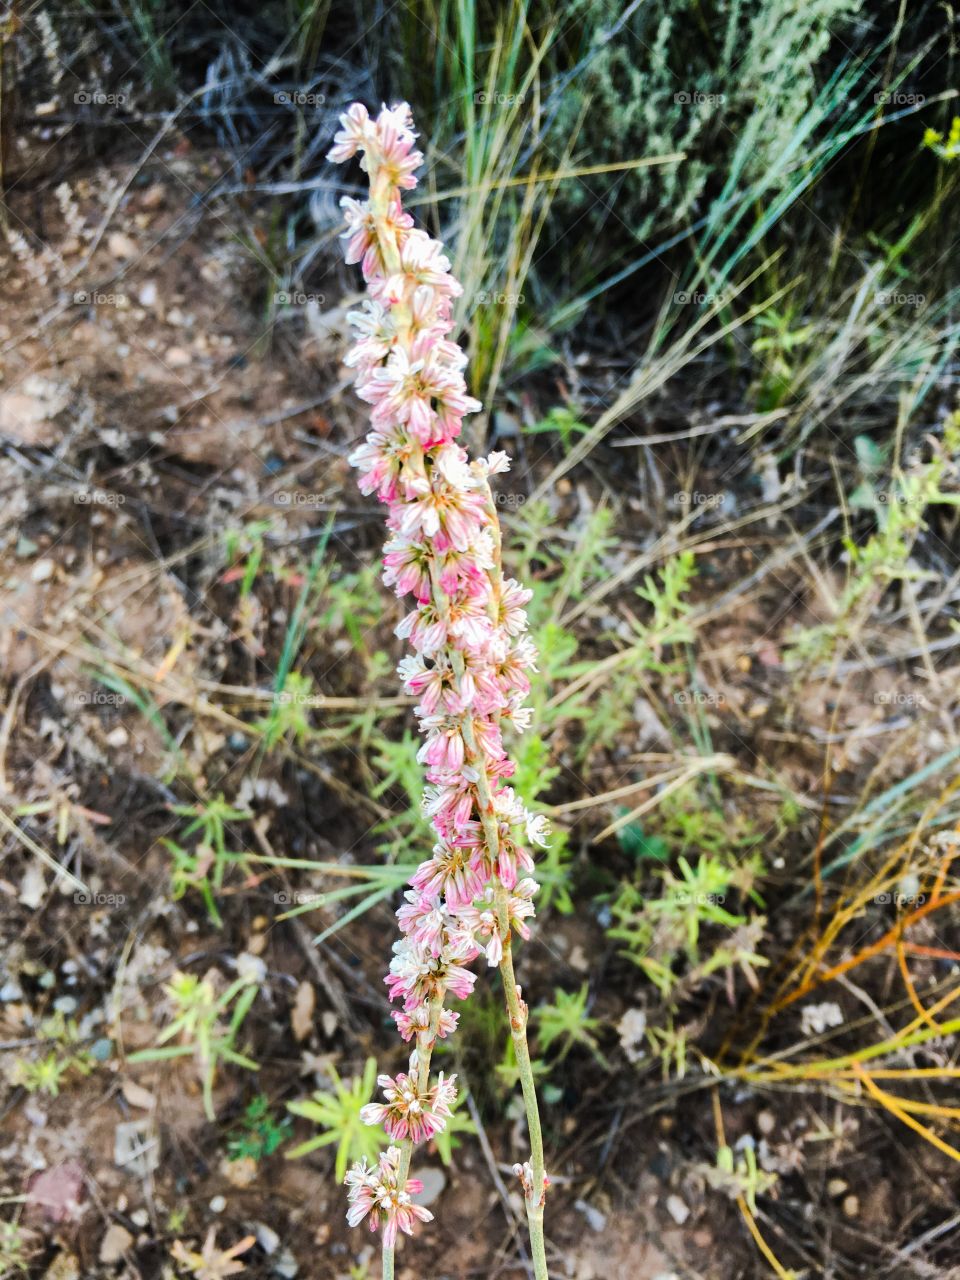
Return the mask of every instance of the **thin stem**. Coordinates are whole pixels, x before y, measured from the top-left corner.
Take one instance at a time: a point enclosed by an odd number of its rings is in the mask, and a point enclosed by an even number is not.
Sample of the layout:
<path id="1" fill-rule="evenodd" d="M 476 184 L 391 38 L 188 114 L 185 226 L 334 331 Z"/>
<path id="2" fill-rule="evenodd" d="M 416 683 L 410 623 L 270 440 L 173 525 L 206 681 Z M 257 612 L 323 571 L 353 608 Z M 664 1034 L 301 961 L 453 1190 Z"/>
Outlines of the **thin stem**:
<path id="1" fill-rule="evenodd" d="M 427 1031 L 421 1033 L 418 1038 L 417 1073 L 418 1092 L 424 1094 L 428 1084 L 433 1049 L 435 1044 L 444 1002 L 442 996 L 431 1001 L 430 1010 L 430 1023 Z M 398 1184 L 401 1189 L 405 1188 L 409 1174 L 414 1144 L 409 1138 L 400 1143 L 401 1155 L 398 1176 Z M 385 1245 L 382 1252 L 382 1280 L 393 1280 L 395 1269 L 395 1245 Z"/>
<path id="2" fill-rule="evenodd" d="M 506 1003 L 526 1114 L 531 1153 L 530 1164 L 531 1177 L 523 1179 L 529 1236 L 536 1280 L 549 1280 L 545 1249 L 544 1226 L 544 1205 L 546 1180 L 542 1132 L 535 1083 L 526 1032 L 528 1011 L 516 982 L 512 956 L 512 944 L 508 914 L 508 893 L 502 885 L 497 888 L 497 911 L 503 942 L 503 955 L 499 966 L 504 988 Z"/>

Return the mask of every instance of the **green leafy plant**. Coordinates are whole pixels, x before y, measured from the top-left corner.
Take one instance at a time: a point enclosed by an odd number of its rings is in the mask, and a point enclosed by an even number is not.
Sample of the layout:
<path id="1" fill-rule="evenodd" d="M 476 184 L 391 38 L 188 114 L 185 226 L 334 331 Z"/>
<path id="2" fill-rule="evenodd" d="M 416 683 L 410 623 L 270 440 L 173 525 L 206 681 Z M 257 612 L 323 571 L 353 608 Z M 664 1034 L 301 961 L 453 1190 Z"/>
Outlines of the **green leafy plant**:
<path id="1" fill-rule="evenodd" d="M 695 557 L 693 551 L 685 551 L 667 559 L 659 572 L 659 581 L 651 575 L 646 575 L 642 586 L 635 588 L 635 593 L 652 607 L 652 619 L 636 628 L 650 651 L 651 669 L 662 670 L 659 660 L 662 648 L 694 642 L 695 632 L 687 619 L 692 607 L 685 598 L 696 574 Z"/>
<path id="2" fill-rule="evenodd" d="M 590 427 L 582 421 L 581 416 L 575 409 L 565 406 L 559 406 L 551 409 L 544 418 L 532 425 L 525 427 L 525 434 L 533 434 L 556 433 L 559 437 L 563 451 L 567 454 L 577 435 L 584 435 Z"/>
<path id="3" fill-rule="evenodd" d="M 212 1095 L 217 1072 L 222 1062 L 250 1070 L 258 1070 L 258 1064 L 238 1051 L 235 1046 L 242 1025 L 258 993 L 259 979 L 252 966 L 243 972 L 218 997 L 211 978 L 198 979 L 195 975 L 177 972 L 164 989 L 173 1011 L 172 1020 L 158 1038 L 157 1047 L 136 1052 L 128 1060 L 133 1063 L 173 1059 L 184 1056 L 193 1056 L 201 1079 L 205 1114 L 212 1122 L 215 1118 Z M 179 1045 L 168 1045 L 168 1041 L 180 1037 Z"/>
<path id="4" fill-rule="evenodd" d="M 362 1076 L 343 1080 L 331 1064 L 326 1068 L 333 1090 L 315 1092 L 311 1099 L 288 1103 L 288 1110 L 294 1115 L 312 1121 L 323 1131 L 287 1153 L 287 1159 L 295 1159 L 327 1146 L 336 1145 L 335 1176 L 342 1183 L 348 1164 L 363 1158 L 373 1162 L 388 1143 L 382 1127 L 365 1124 L 360 1115 L 361 1109 L 372 1100 L 376 1089 L 377 1061 L 371 1057 L 366 1060 Z"/>
<path id="5" fill-rule="evenodd" d="M 749 893 L 759 862 L 734 869 L 717 856 L 702 854 L 694 866 L 682 855 L 678 857 L 679 876 L 669 867 L 658 872 L 663 889 L 659 895 L 646 894 L 634 883 L 623 884 L 610 908 L 616 924 L 608 931 L 611 937 L 625 944 L 624 954 L 643 971 L 665 996 L 670 995 L 680 978 L 673 966 L 683 955 L 691 968 L 686 980 L 696 984 L 717 967 L 725 967 L 731 962 L 727 951 L 715 964 L 702 961 L 700 953 L 701 933 L 706 926 L 723 926 L 732 931 L 746 925 L 748 917 L 728 911 L 724 904 L 734 888 L 746 886 Z"/>
<path id="6" fill-rule="evenodd" d="M 228 529 L 223 538 L 224 555 L 229 565 L 223 581 L 240 580 L 240 599 L 244 599 L 251 593 L 263 559 L 265 547 L 264 538 L 272 529 L 271 521 L 259 520 L 246 523 L 239 529 L 234 528 Z"/>
<path id="7" fill-rule="evenodd" d="M 2 1221 L 0 1225 L 0 1280 L 5 1280 L 15 1274 L 25 1274 L 29 1272 L 31 1259 L 37 1251 L 37 1243 L 34 1239 L 34 1233 L 22 1227 L 18 1222 Z"/>
<path id="8" fill-rule="evenodd" d="M 759 1167 L 754 1144 L 750 1141 L 744 1141 L 735 1148 L 724 1145 L 718 1148 L 716 1166 L 698 1165 L 710 1186 L 733 1199 L 744 1197 L 752 1213 L 757 1214 L 756 1195 L 769 1193 L 776 1187 L 778 1179 L 775 1173 L 765 1171 Z"/>
<path id="9" fill-rule="evenodd" d="M 270 1108 L 269 1098 L 261 1093 L 252 1098 L 245 1108 L 238 1124 L 238 1131 L 228 1140 L 227 1147 L 229 1158 L 235 1160 L 250 1158 L 257 1162 L 273 1154 L 291 1135 L 292 1123 L 289 1117 L 276 1118 Z"/>
<path id="10" fill-rule="evenodd" d="M 51 1097 L 57 1097 L 65 1080 L 71 1076 L 87 1076 L 95 1066 L 94 1058 L 82 1047 L 82 1041 L 76 1021 L 58 1012 L 50 1017 L 42 1020 L 38 1028 L 38 1038 L 41 1048 L 41 1056 L 17 1058 L 11 1063 L 8 1073 L 11 1083 L 22 1087 L 30 1093 L 44 1093 Z"/>
<path id="11" fill-rule="evenodd" d="M 281 688 L 275 693 L 268 716 L 257 721 L 255 727 L 261 732 L 264 749 L 268 751 L 284 740 L 301 743 L 308 738 L 311 732 L 308 710 L 316 700 L 313 690 L 313 682 L 309 676 L 291 670 L 287 675 Z"/>
<path id="12" fill-rule="evenodd" d="M 567 992 L 559 988 L 555 988 L 553 1004 L 541 1006 L 533 1012 L 537 1023 L 539 1044 L 542 1052 L 548 1053 L 556 1046 L 560 1049 L 553 1061 L 561 1062 L 573 1048 L 579 1047 L 587 1050 L 603 1069 L 609 1069 L 609 1063 L 598 1046 L 596 1033 L 603 1025 L 601 1020 L 587 1015 L 589 996 L 589 985 L 585 981 L 577 992 Z"/>
<path id="13" fill-rule="evenodd" d="M 244 853 L 227 849 L 227 824 L 251 820 L 252 813 L 232 807 L 220 793 L 212 799 L 192 805 L 176 805 L 171 808 L 176 815 L 191 819 L 179 839 L 186 840 L 196 835 L 199 839 L 191 850 L 176 841 L 165 836 L 161 842 L 172 855 L 172 898 L 178 901 L 192 888 L 201 894 L 212 922 L 218 927 L 223 926 L 215 895 L 222 890 L 227 867 L 245 862 Z"/>

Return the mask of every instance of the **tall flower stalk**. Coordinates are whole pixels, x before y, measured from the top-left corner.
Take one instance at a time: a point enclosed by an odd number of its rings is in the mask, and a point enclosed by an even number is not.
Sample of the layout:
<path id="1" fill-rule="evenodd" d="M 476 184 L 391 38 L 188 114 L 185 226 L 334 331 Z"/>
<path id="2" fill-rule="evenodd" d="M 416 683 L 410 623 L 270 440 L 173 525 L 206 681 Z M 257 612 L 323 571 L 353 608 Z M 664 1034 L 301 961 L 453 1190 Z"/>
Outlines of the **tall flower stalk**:
<path id="1" fill-rule="evenodd" d="M 530 1135 L 530 1159 L 514 1168 L 523 1189 L 536 1279 L 548 1280 L 543 1224 L 546 1187 L 542 1134 L 526 1032 L 529 1015 L 513 971 L 513 937 L 528 937 L 537 885 L 528 845 L 546 845 L 546 821 L 528 811 L 507 782 L 515 770 L 502 744 L 504 730 L 523 731 L 530 719 L 526 699 L 537 653 L 525 632 L 530 592 L 502 574 L 500 526 L 489 478 L 510 468 L 503 452 L 471 461 L 457 441 L 465 415 L 482 407 L 467 391 L 462 373 L 467 358 L 452 337 L 452 300 L 462 292 L 441 244 L 413 225 L 401 202 L 422 162 L 407 104 L 382 109 L 374 119 L 360 103 L 345 112 L 328 158 L 339 163 L 357 156 L 369 179 L 369 200 L 344 199 L 347 263 L 360 263 L 369 296 L 350 318 L 357 335 L 345 362 L 356 371 L 356 393 L 371 406 L 371 431 L 350 457 L 364 494 L 376 494 L 387 508 L 384 580 L 401 597 L 412 597 L 412 607 L 396 630 L 414 650 L 398 667 L 404 689 L 419 699 L 416 711 L 425 739 L 417 757 L 427 767 L 423 803 L 437 837 L 431 856 L 415 871 L 397 914 L 400 933 L 386 980 L 400 1036 L 413 1045 L 408 1072 L 378 1078 L 385 1101 L 364 1108 L 365 1121 L 383 1125 L 395 1143 L 372 1168 L 362 1160 L 348 1173 L 349 1222 L 383 1226 L 383 1278 L 393 1278 L 395 1238 L 433 1215 L 412 1200 L 421 1185 L 408 1176 L 414 1147 L 444 1129 L 456 1091 L 455 1077 L 430 1076 L 435 1043 L 455 1031 L 459 1015 L 446 1007 L 447 996 L 466 999 L 477 979 L 468 966 L 482 955 L 500 970 Z"/>

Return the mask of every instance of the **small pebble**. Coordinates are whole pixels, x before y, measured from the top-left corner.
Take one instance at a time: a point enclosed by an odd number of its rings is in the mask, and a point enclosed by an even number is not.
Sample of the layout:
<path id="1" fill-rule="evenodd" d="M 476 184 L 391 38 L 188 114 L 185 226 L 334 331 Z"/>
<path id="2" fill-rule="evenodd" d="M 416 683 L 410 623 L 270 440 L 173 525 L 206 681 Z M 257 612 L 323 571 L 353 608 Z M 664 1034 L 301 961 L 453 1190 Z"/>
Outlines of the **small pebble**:
<path id="1" fill-rule="evenodd" d="M 289 1248 L 285 1248 L 277 1258 L 271 1268 L 271 1273 L 278 1276 L 283 1280 L 294 1280 L 299 1271 L 299 1265 Z"/>
<path id="2" fill-rule="evenodd" d="M 413 1197 L 414 1201 L 421 1206 L 428 1207 L 435 1203 L 446 1187 L 447 1179 L 442 1169 L 429 1167 L 419 1171 L 416 1175 L 423 1183 L 423 1189 Z"/>
<path id="3" fill-rule="evenodd" d="M 268 1255 L 273 1255 L 277 1250 L 280 1243 L 280 1238 L 276 1231 L 263 1222 L 256 1222 L 251 1225 L 260 1248 Z"/>
<path id="4" fill-rule="evenodd" d="M 582 1200 L 576 1200 L 574 1206 L 584 1217 L 590 1229 L 597 1233 L 601 1233 L 605 1230 L 607 1222 L 607 1216 L 597 1208 Z"/>
<path id="5" fill-rule="evenodd" d="M 757 1125 L 760 1132 L 763 1136 L 770 1136 L 776 1127 L 776 1119 L 772 1112 L 768 1110 L 763 1110 L 757 1114 Z"/>
<path id="6" fill-rule="evenodd" d="M 690 1209 L 682 1199 L 677 1194 L 673 1194 L 667 1197 L 666 1204 L 667 1211 L 676 1223 L 681 1226 L 687 1221 L 690 1215 Z"/>
<path id="7" fill-rule="evenodd" d="M 54 561 L 49 558 L 43 558 L 35 562 L 32 567 L 30 575 L 31 579 L 35 583 L 41 583 L 47 581 L 52 577 L 55 567 Z"/>
<path id="8" fill-rule="evenodd" d="M 842 1210 L 845 1216 L 849 1218 L 856 1218 L 859 1214 L 859 1199 L 854 1193 L 845 1197 L 842 1203 Z"/>
<path id="9" fill-rule="evenodd" d="M 220 1194 L 211 1199 L 209 1206 L 210 1211 L 217 1214 L 221 1213 L 226 1209 L 227 1203 L 226 1198 Z"/>

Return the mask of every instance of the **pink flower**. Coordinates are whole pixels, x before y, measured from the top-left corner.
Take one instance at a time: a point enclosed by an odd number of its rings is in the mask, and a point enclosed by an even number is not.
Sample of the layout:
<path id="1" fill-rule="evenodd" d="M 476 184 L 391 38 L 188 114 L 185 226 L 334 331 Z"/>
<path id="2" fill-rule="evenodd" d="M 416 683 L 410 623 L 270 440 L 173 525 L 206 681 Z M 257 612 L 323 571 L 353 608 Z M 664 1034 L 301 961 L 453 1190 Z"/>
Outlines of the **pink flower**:
<path id="1" fill-rule="evenodd" d="M 467 905 L 484 890 L 485 880 L 469 851 L 441 843 L 435 846 L 433 856 L 419 866 L 411 879 L 411 884 L 426 894 L 443 896 L 449 909 L 454 911 L 460 906 Z"/>
<path id="2" fill-rule="evenodd" d="M 408 1137 L 416 1144 L 428 1140 L 444 1129 L 456 1094 L 455 1077 L 446 1080 L 440 1072 L 437 1085 L 422 1091 L 412 1075 L 400 1072 L 395 1078 L 385 1075 L 378 1076 L 378 1083 L 384 1094 L 385 1103 L 370 1103 L 361 1108 L 361 1117 L 367 1125 L 382 1124 L 389 1137 L 402 1141 Z"/>
<path id="3" fill-rule="evenodd" d="M 360 103 L 355 103 L 340 118 L 341 130 L 336 133 L 334 139 L 334 147 L 327 153 L 327 159 L 332 162 L 339 163 L 349 159 L 353 156 L 372 139 L 373 131 L 366 107 Z"/>
<path id="4" fill-rule="evenodd" d="M 411 939 L 419 946 L 430 952 L 431 956 L 438 957 L 442 954 L 444 942 L 444 933 L 447 923 L 445 914 L 441 907 L 439 897 L 408 890 L 405 894 L 405 904 L 396 912 L 401 931 L 410 935 Z"/>
<path id="5" fill-rule="evenodd" d="M 392 1015 L 402 1039 L 406 1041 L 426 1035 L 429 1031 L 431 1016 L 430 1008 L 426 1005 L 417 1005 L 412 1011 L 402 1010 L 393 1010 Z M 451 1010 L 443 1009 L 440 1013 L 436 1032 L 437 1038 L 444 1039 L 455 1031 L 459 1021 L 459 1014 Z"/>
<path id="6" fill-rule="evenodd" d="M 423 1183 L 417 1179 L 407 1179 L 403 1187 L 399 1186 L 400 1148 L 393 1146 L 380 1155 L 378 1165 L 369 1168 L 365 1159 L 355 1164 L 348 1172 L 345 1178 L 350 1206 L 347 1216 L 349 1225 L 356 1226 L 369 1215 L 371 1232 L 378 1229 L 382 1217 L 385 1221 L 383 1239 L 385 1247 L 393 1247 L 399 1230 L 411 1236 L 416 1222 L 430 1222 L 433 1216 L 429 1210 L 412 1202 L 412 1197 L 423 1190 Z"/>

